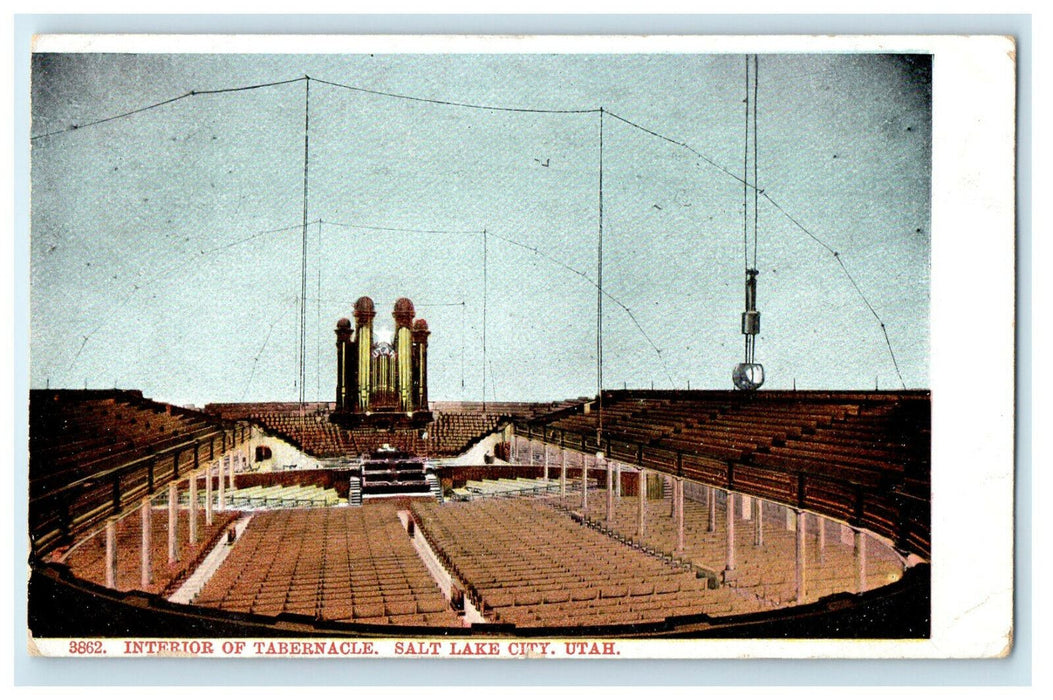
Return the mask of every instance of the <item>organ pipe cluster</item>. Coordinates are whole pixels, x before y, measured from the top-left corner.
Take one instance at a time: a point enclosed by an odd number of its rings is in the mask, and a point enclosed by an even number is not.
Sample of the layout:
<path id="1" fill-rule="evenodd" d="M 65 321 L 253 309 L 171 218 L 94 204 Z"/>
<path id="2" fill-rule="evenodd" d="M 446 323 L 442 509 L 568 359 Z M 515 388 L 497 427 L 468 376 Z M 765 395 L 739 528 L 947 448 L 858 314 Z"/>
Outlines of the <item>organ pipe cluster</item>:
<path id="1" fill-rule="evenodd" d="M 366 424 L 389 425 L 416 425 L 430 422 L 431 416 L 428 410 L 427 373 L 428 323 L 423 319 L 416 319 L 412 301 L 402 297 L 395 302 L 392 315 L 395 323 L 395 332 L 391 342 L 376 339 L 373 326 L 376 313 L 372 298 L 362 296 L 354 305 L 354 327 L 348 318 L 339 319 L 336 326 L 337 370 L 336 409 L 331 417 L 334 422 L 356 425 Z"/>

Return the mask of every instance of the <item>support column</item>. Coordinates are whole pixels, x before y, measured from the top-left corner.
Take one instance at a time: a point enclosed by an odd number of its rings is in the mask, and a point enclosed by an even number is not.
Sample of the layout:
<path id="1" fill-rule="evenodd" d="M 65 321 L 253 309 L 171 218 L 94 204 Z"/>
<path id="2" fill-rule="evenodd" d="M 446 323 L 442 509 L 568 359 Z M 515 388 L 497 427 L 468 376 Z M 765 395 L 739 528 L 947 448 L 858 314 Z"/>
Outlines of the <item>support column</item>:
<path id="1" fill-rule="evenodd" d="M 752 516 L 752 503 L 753 499 L 749 496 L 743 495 L 740 494 L 741 508 L 741 518 L 744 520 L 750 520 Z"/>
<path id="2" fill-rule="evenodd" d="M 588 506 L 588 454 L 581 454 L 582 466 L 582 489 L 581 508 L 583 512 L 587 510 Z"/>
<path id="3" fill-rule="evenodd" d="M 641 538 L 645 533 L 646 492 L 647 481 L 646 478 L 646 471 L 640 466 L 638 473 L 638 534 Z"/>
<path id="4" fill-rule="evenodd" d="M 706 489 L 708 508 L 708 515 L 707 532 L 715 532 L 716 526 L 716 493 L 714 487 L 708 486 Z"/>
<path id="5" fill-rule="evenodd" d="M 663 478 L 665 483 L 669 485 L 671 497 L 669 514 L 671 519 L 675 520 L 676 514 L 675 477 L 666 474 Z"/>
<path id="6" fill-rule="evenodd" d="M 847 545 L 854 545 L 854 540 L 853 529 L 847 525 L 843 524 L 840 524 L 840 539 L 842 544 Z"/>
<path id="7" fill-rule="evenodd" d="M 855 542 L 854 547 L 857 566 L 857 591 L 860 593 L 867 591 L 867 537 L 864 531 L 859 530 L 855 530 L 854 535 Z"/>
<path id="8" fill-rule="evenodd" d="M 615 493 L 616 499 L 620 500 L 622 495 L 621 472 L 621 465 L 619 462 L 615 462 L 614 466 L 615 472 Z"/>
<path id="9" fill-rule="evenodd" d="M 228 456 L 224 456 L 220 459 L 219 466 L 218 497 L 217 510 L 222 511 L 226 510 L 225 499 L 225 484 Z"/>
<path id="10" fill-rule="evenodd" d="M 116 530 L 117 521 L 114 517 L 107 520 L 105 527 L 105 546 L 106 550 L 105 563 L 105 586 L 114 590 L 117 586 L 116 580 L 117 566 L 117 544 L 116 539 L 117 535 Z"/>
<path id="11" fill-rule="evenodd" d="M 820 564 L 825 563 L 825 555 L 826 533 L 825 518 L 819 515 L 815 515 L 818 529 L 818 559 Z"/>
<path id="12" fill-rule="evenodd" d="M 518 442 L 519 440 L 518 435 L 514 434 L 511 437 L 510 446 L 511 450 L 510 461 L 513 464 L 519 464 L 519 447 Z"/>
<path id="13" fill-rule="evenodd" d="M 565 500 L 567 487 L 567 450 L 561 448 L 560 480 L 560 496 L 562 500 Z"/>
<path id="14" fill-rule="evenodd" d="M 684 517 L 684 481 L 682 478 L 674 479 L 674 498 L 676 502 L 677 539 L 676 548 L 676 552 L 683 552 L 685 544 Z"/>
<path id="15" fill-rule="evenodd" d="M 788 507 L 784 507 L 785 523 L 785 529 L 788 531 L 794 531 L 796 527 L 796 517 L 794 511 Z"/>
<path id="16" fill-rule="evenodd" d="M 198 506 L 197 499 L 197 474 L 192 474 L 188 480 L 189 509 L 188 514 L 189 528 L 189 544 L 196 544 L 198 540 L 197 517 Z"/>
<path id="17" fill-rule="evenodd" d="M 145 497 L 142 502 L 141 511 L 141 587 L 145 590 L 152 582 L 152 565 L 151 556 L 152 550 L 151 546 L 152 534 L 152 502 L 150 497 Z"/>
<path id="18" fill-rule="evenodd" d="M 796 602 L 798 605 L 803 604 L 805 600 L 806 578 L 806 519 L 804 511 L 796 511 L 796 561 L 795 572 Z"/>
<path id="19" fill-rule="evenodd" d="M 210 527 L 213 525 L 213 489 L 212 484 L 214 467 L 214 463 L 210 462 L 206 470 L 205 495 L 205 517 L 206 525 Z"/>
<path id="20" fill-rule="evenodd" d="M 612 464 L 603 457 L 602 453 L 597 453 L 597 466 L 601 466 L 605 469 L 606 475 L 606 519 L 608 523 L 612 521 L 614 513 L 614 500 L 613 477 Z"/>
<path id="21" fill-rule="evenodd" d="M 735 534 L 735 512 L 734 493 L 727 490 L 726 495 L 725 513 L 726 517 L 726 566 L 725 573 L 735 571 L 736 565 Z"/>
<path id="22" fill-rule="evenodd" d="M 169 483 L 168 494 L 168 560 L 170 564 L 178 561 L 177 531 L 178 499 L 178 487 L 175 481 Z"/>
<path id="23" fill-rule="evenodd" d="M 546 442 L 542 444 L 543 450 L 543 480 L 548 483 L 549 480 L 549 448 Z"/>
<path id="24" fill-rule="evenodd" d="M 763 501 L 758 498 L 753 499 L 754 515 L 754 545 L 757 547 L 763 547 Z"/>
<path id="25" fill-rule="evenodd" d="M 239 455 L 232 455 L 229 462 L 229 488 L 232 492 L 235 488 L 235 466 Z"/>

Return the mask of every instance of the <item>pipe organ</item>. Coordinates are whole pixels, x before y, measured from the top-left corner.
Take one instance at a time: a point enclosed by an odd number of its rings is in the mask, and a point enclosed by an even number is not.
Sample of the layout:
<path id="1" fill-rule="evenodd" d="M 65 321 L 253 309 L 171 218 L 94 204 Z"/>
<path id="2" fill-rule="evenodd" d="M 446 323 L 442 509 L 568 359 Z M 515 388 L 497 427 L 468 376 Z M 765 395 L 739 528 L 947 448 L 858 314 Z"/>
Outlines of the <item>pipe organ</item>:
<path id="1" fill-rule="evenodd" d="M 427 348 L 430 332 L 425 319 L 416 319 L 412 302 L 406 298 L 397 299 L 392 315 L 396 326 L 391 340 L 379 338 L 373 327 L 376 313 L 372 299 L 363 296 L 354 305 L 354 326 L 348 318 L 339 319 L 336 328 L 337 366 L 336 409 L 331 416 L 331 421 L 351 426 L 368 424 L 394 426 L 418 426 L 430 422 L 432 416 L 428 410 L 427 377 Z"/>

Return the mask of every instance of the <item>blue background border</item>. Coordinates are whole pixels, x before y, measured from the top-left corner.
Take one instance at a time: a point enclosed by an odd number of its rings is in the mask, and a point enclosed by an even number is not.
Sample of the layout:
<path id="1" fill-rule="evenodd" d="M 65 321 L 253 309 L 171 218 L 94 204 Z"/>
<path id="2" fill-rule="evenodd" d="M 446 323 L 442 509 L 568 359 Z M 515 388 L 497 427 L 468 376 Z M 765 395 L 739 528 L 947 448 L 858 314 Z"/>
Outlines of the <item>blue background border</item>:
<path id="1" fill-rule="evenodd" d="M 14 22 L 14 140 L 13 333 L 14 494 L 21 494 L 26 483 L 28 418 L 22 407 L 28 403 L 29 167 L 29 55 L 34 33 L 428 34 L 1005 34 L 1017 38 L 1017 376 L 1016 415 L 1015 646 L 1008 658 L 993 660 L 835 660 L 549 661 L 543 667 L 519 661 L 379 660 L 337 662 L 297 660 L 125 659 L 120 661 L 32 658 L 26 652 L 26 584 L 24 575 L 28 552 L 24 534 L 27 517 L 25 498 L 15 498 L 13 517 L 13 621 L 14 681 L 16 685 L 86 686 L 125 685 L 411 685 L 730 685 L 1030 685 L 1032 672 L 1031 403 L 1031 118 L 1032 40 L 1030 15 L 500 15 L 15 15 Z"/>

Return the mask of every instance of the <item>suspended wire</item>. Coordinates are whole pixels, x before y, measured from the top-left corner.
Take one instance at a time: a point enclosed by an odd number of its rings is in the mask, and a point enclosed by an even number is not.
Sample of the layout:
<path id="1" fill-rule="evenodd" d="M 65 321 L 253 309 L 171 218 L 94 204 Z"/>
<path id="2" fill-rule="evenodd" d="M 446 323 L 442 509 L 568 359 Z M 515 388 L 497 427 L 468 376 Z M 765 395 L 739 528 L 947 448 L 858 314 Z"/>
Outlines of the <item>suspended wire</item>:
<path id="1" fill-rule="evenodd" d="M 138 292 L 160 280 L 201 260 L 198 256 L 191 255 L 175 261 L 140 283 L 133 283 L 133 287 L 121 300 L 109 307 L 109 313 L 100 321 L 85 335 L 67 370 L 71 371 L 85 348 L 92 338 L 103 328 L 111 322 L 119 310 L 123 308 Z M 285 232 L 300 229 L 301 224 L 261 231 L 229 243 L 198 251 L 201 257 L 207 257 L 215 253 L 224 251 L 269 234 Z"/>
<path id="2" fill-rule="evenodd" d="M 670 383 L 671 387 L 675 388 L 675 381 L 665 365 L 665 360 L 662 351 L 642 327 L 632 310 L 611 294 L 587 274 L 567 264 L 560 259 L 541 250 L 537 247 L 528 245 L 517 240 L 488 230 L 417 228 L 394 227 L 350 222 L 338 222 L 327 220 L 319 220 L 324 224 L 344 228 L 409 233 L 464 235 L 470 234 L 496 238 L 516 247 L 523 249 L 582 278 L 599 291 L 602 295 L 625 311 L 635 326 L 662 361 L 664 371 Z M 483 347 L 485 355 L 486 346 L 485 339 L 486 331 L 488 271 L 488 247 L 484 241 L 483 252 L 484 302 L 483 314 L 484 318 L 483 331 L 484 340 Z M 485 366 L 484 368 L 484 393 L 485 391 Z"/>
<path id="3" fill-rule="evenodd" d="M 758 141 L 758 102 L 759 80 L 759 69 L 758 56 L 754 54 L 754 89 L 753 112 L 753 167 L 753 181 L 755 185 L 753 189 L 754 201 L 754 236 L 753 259 L 753 269 L 757 269 L 757 260 L 759 225 L 758 188 L 759 184 L 758 173 L 759 148 Z"/>
<path id="4" fill-rule="evenodd" d="M 481 110 L 522 113 L 565 114 L 587 114 L 596 113 L 599 109 L 563 109 L 529 108 L 512 107 L 461 102 L 420 97 L 359 87 L 316 78 L 311 78 L 316 82 L 338 88 L 361 93 L 423 103 Z"/>
<path id="5" fill-rule="evenodd" d="M 318 222 L 318 241 L 316 258 L 317 270 L 316 309 L 316 400 L 320 400 L 322 395 L 321 384 L 321 299 L 322 277 L 322 227 L 320 219 Z"/>
<path id="6" fill-rule="evenodd" d="M 308 249 L 307 245 L 309 193 L 309 116 L 310 80 L 305 81 L 304 138 L 303 195 L 303 221 L 301 267 L 300 339 L 299 356 L 299 400 L 301 417 L 304 412 L 305 394 L 306 312 L 307 280 L 307 261 Z"/>
<path id="7" fill-rule="evenodd" d="M 675 383 L 666 365 L 662 349 L 658 347 L 651 337 L 644 329 L 631 309 L 607 291 L 601 287 L 586 273 L 571 266 L 534 246 L 528 245 L 516 240 L 490 231 L 489 236 L 499 239 L 521 249 L 525 250 L 582 278 L 589 284 L 599 289 L 606 298 L 621 308 L 626 313 L 640 333 L 659 357 L 664 371 L 670 383 L 671 387 L 675 388 Z"/>
<path id="8" fill-rule="evenodd" d="M 745 57 L 744 116 L 743 165 L 742 191 L 743 201 L 742 220 L 744 265 L 747 285 L 750 284 L 748 248 L 748 223 L 749 217 L 748 196 L 749 188 L 747 184 L 749 162 L 750 128 L 750 58 L 748 53 Z M 744 362 L 752 365 L 755 357 L 753 347 L 754 334 L 744 332 Z M 747 296 L 749 296 L 749 287 L 747 287 Z"/>
<path id="9" fill-rule="evenodd" d="M 305 75 L 299 77 L 285 80 L 228 88 L 204 90 L 194 90 L 190 91 L 189 95 L 204 95 L 229 93 L 252 90 L 268 87 L 285 85 L 303 81 L 311 81 L 311 77 Z"/>
<path id="10" fill-rule="evenodd" d="M 297 300 L 293 299 L 282 312 L 270 325 L 262 345 L 253 360 L 252 368 L 248 379 L 241 395 L 241 400 L 243 402 L 254 378 L 255 373 L 259 360 L 267 346 L 272 333 L 274 329 L 296 305 Z"/>
<path id="11" fill-rule="evenodd" d="M 676 140 L 654 131 L 618 115 L 609 110 L 605 110 L 607 115 L 639 130 L 652 136 L 682 148 L 690 152 L 699 158 L 727 175 L 736 181 L 751 186 L 745 180 L 704 154 L 698 151 L 686 143 Z"/>
<path id="12" fill-rule="evenodd" d="M 764 189 L 759 189 L 758 192 L 762 196 L 790 221 L 814 241 L 827 250 L 831 254 L 838 255 L 836 251 L 824 241 L 818 237 L 791 215 L 787 212 L 774 200 L 767 193 Z"/>
<path id="13" fill-rule="evenodd" d="M 834 249 L 791 215 L 768 194 L 756 184 L 756 159 L 754 183 L 749 183 L 747 177 L 738 176 L 708 156 L 684 142 L 669 137 L 603 108 L 581 109 L 558 109 L 513 107 L 462 102 L 420 97 L 359 87 L 304 75 L 296 78 L 235 87 L 204 90 L 192 90 L 180 95 L 132 110 L 82 124 L 77 124 L 29 137 L 31 141 L 74 131 L 129 117 L 195 96 L 225 94 L 290 84 L 302 81 L 306 83 L 305 112 L 305 184 L 303 257 L 306 261 L 307 174 L 308 162 L 309 90 L 311 81 L 355 92 L 415 102 L 480 110 L 521 113 L 582 114 L 601 113 L 605 113 L 613 118 L 654 137 L 684 149 L 734 180 L 754 190 L 756 218 L 758 197 L 762 196 L 801 231 L 829 252 L 833 254 L 870 311 L 879 321 L 894 365 L 899 375 L 898 364 L 888 338 L 886 328 Z M 586 275 L 530 247 L 508 241 L 544 257 L 581 276 L 599 289 L 601 293 L 623 308 L 659 355 L 661 351 L 644 331 L 629 308 L 619 302 Z M 450 231 L 352 225 L 326 221 L 332 225 L 371 230 L 398 231 L 412 233 L 479 233 L 476 231 Z M 304 341 L 305 311 L 301 308 L 300 395 L 303 404 Z M 74 358 L 74 364 L 89 340 L 103 324 L 99 325 L 85 337 Z M 306 298 L 306 282 L 302 271 L 302 299 Z M 129 300 L 129 295 L 114 308 L 118 308 Z M 756 144 L 756 112 L 754 112 L 755 123 L 754 138 Z M 755 234 L 754 264 L 756 264 L 756 238 Z M 238 241 L 224 247 L 231 247 L 245 241 Z M 260 232 L 247 240 L 270 232 Z M 485 397 L 485 373 L 484 369 L 484 401 Z M 757 85 L 755 80 L 754 87 L 756 96 Z M 757 69 L 755 56 L 755 75 Z"/>
<path id="14" fill-rule="evenodd" d="M 859 295 L 863 302 L 880 325 L 883 334 L 897 374 L 904 389 L 906 389 L 905 383 L 899 370 L 897 361 L 889 340 L 885 324 L 865 296 L 853 277 L 849 272 L 838 252 L 833 253 L 835 259 L 838 263 L 846 276 Z"/>
<path id="15" fill-rule="evenodd" d="M 743 243 L 744 267 L 749 268 L 748 253 L 748 235 L 747 231 L 748 211 L 747 203 L 749 187 L 747 183 L 749 144 L 749 111 L 750 107 L 749 94 L 749 57 L 747 54 L 745 66 L 745 97 L 744 101 L 745 109 L 745 128 L 743 146 L 743 176 L 742 180 L 743 188 Z"/>
<path id="16" fill-rule="evenodd" d="M 439 307 L 447 307 L 460 306 L 465 302 L 452 302 L 448 303 L 441 303 L 419 304 L 415 303 L 414 306 L 417 309 Z M 331 297 L 310 297 L 306 298 L 311 302 L 319 301 L 329 303 L 344 303 L 348 300 Z M 299 224 L 294 228 L 299 229 Z"/>
<path id="17" fill-rule="evenodd" d="M 764 190 L 736 175 L 687 144 L 668 137 L 653 131 L 611 112 L 607 111 L 608 115 L 652 136 L 685 149 L 735 180 L 755 189 L 757 194 L 765 199 L 798 228 L 810 238 L 834 256 L 867 307 L 879 322 L 888 347 L 891 359 L 902 386 L 906 390 L 906 386 L 900 374 L 897 360 L 893 351 L 883 322 L 852 277 L 848 274 L 847 269 L 841 260 L 838 252 L 791 215 L 781 206 Z"/>
<path id="18" fill-rule="evenodd" d="M 597 443 L 602 445 L 603 415 L 602 388 L 603 380 L 603 235 L 603 179 L 604 165 L 603 161 L 604 111 L 602 106 L 599 113 L 599 155 L 598 192 L 598 232 L 597 255 L 597 359 Z"/>
<path id="19" fill-rule="evenodd" d="M 465 397 L 465 358 L 466 344 L 465 340 L 466 328 L 466 306 L 462 300 L 461 307 L 461 352 L 460 359 L 461 381 L 461 400 L 464 401 Z"/>
<path id="20" fill-rule="evenodd" d="M 487 308 L 488 296 L 487 292 L 488 276 L 488 245 L 487 230 L 484 228 L 482 232 L 483 252 L 483 310 L 482 337 L 483 374 L 482 379 L 483 412 L 486 413 L 486 375 L 487 327 Z"/>
<path id="21" fill-rule="evenodd" d="M 47 132 L 30 137 L 31 141 L 71 132 L 125 118 L 161 107 L 194 96 L 230 93 L 283 85 L 306 80 L 306 76 L 294 79 L 230 88 L 206 90 L 191 90 L 181 95 L 139 108 L 115 115 L 103 118 L 82 124 L 73 124 L 68 127 Z"/>
<path id="22" fill-rule="evenodd" d="M 81 124 L 75 123 L 66 127 L 31 136 L 31 141 L 71 132 L 129 117 L 192 97 L 233 93 L 289 84 L 304 81 L 308 83 L 312 81 L 334 87 L 356 92 L 416 102 L 480 110 L 519 113 L 558 114 L 587 114 L 596 113 L 599 109 L 558 109 L 511 107 L 496 105 L 488 105 L 427 98 L 371 89 L 311 77 L 305 75 L 297 78 L 228 88 L 193 90 L 149 105 Z"/>
<path id="23" fill-rule="evenodd" d="M 351 229 L 358 229 L 405 233 L 426 234 L 476 235 L 482 233 L 482 230 L 454 230 L 394 227 L 362 224 L 356 223 L 348 223 L 327 220 L 319 222 L 328 225 Z"/>

